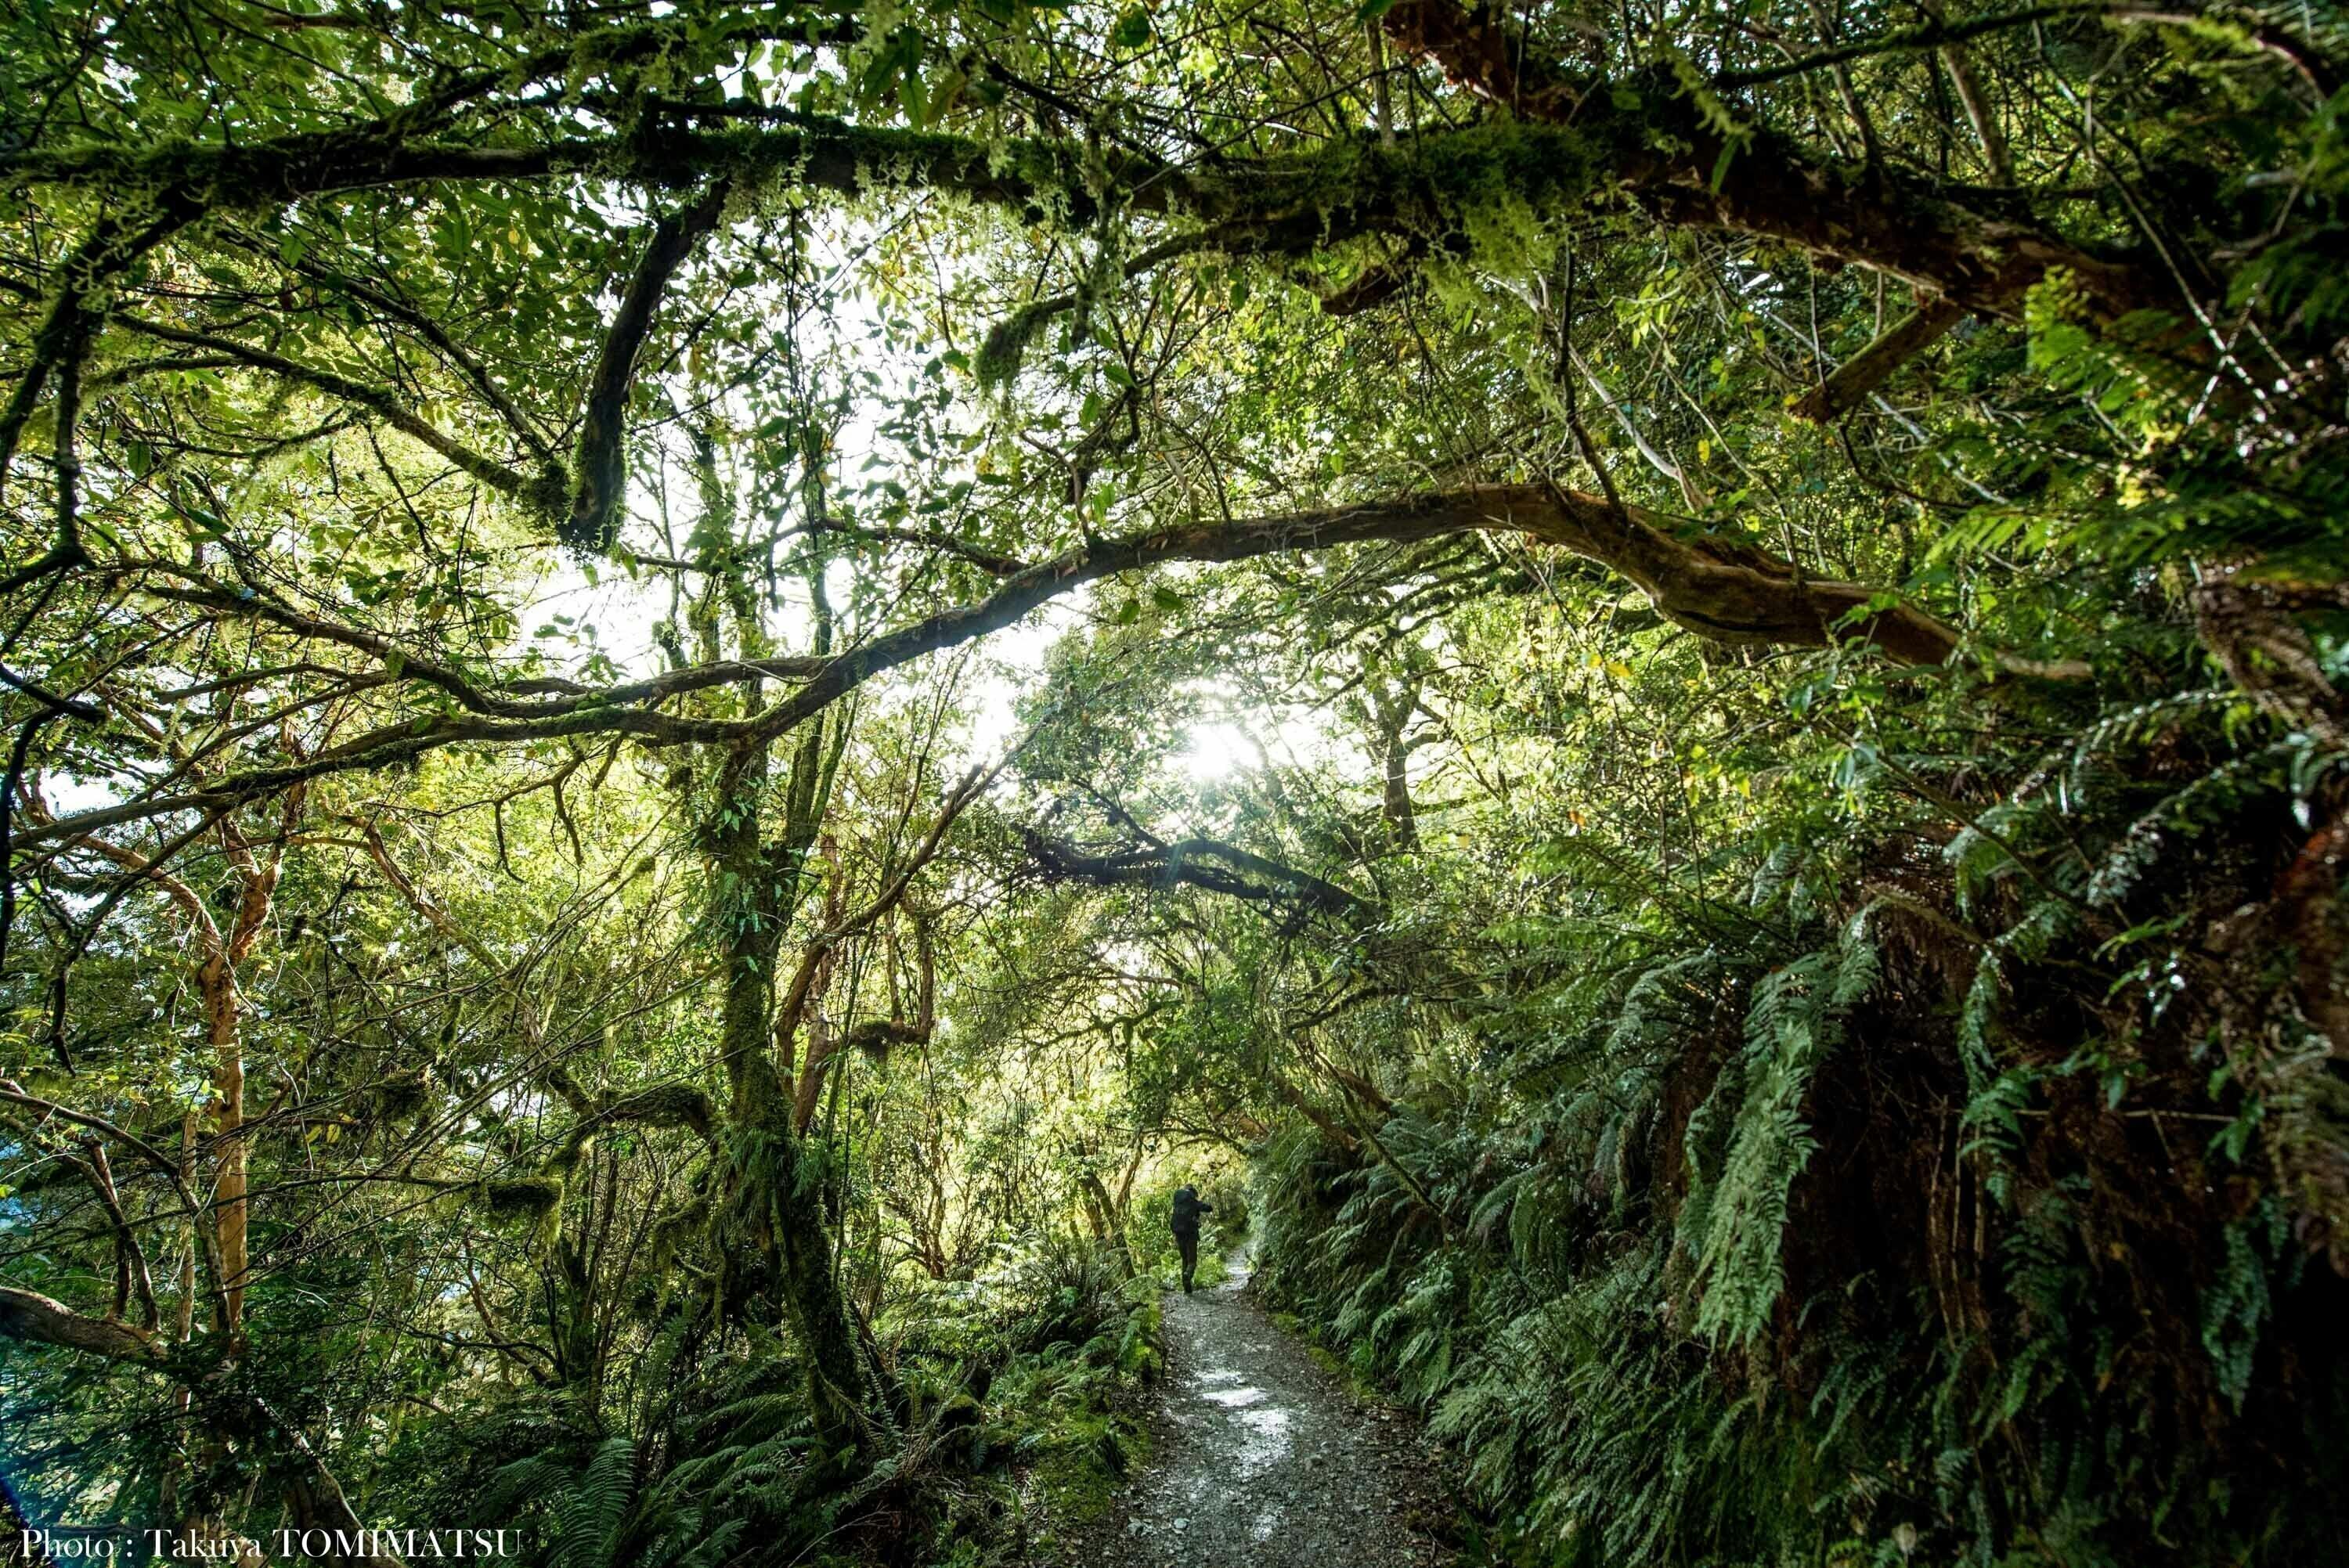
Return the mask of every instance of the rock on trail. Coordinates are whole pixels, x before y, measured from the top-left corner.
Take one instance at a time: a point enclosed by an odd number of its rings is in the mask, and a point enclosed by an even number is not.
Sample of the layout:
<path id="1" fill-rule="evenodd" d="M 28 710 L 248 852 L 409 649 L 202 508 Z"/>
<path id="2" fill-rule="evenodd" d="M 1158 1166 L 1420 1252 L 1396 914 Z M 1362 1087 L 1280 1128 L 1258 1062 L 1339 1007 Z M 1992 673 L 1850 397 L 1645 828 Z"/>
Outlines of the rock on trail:
<path id="1" fill-rule="evenodd" d="M 1240 1294 L 1247 1276 L 1237 1258 L 1232 1281 L 1218 1288 L 1164 1298 L 1169 1370 L 1154 1419 L 1152 1463 L 1120 1497 L 1110 1514 L 1071 1532 L 1056 1556 L 1039 1553 L 1039 1563 L 1149 1568 L 1432 1568 L 1455 1558 L 1428 1532 L 1450 1516 L 1430 1460 L 1406 1419 L 1359 1405 L 1341 1382 Z"/>

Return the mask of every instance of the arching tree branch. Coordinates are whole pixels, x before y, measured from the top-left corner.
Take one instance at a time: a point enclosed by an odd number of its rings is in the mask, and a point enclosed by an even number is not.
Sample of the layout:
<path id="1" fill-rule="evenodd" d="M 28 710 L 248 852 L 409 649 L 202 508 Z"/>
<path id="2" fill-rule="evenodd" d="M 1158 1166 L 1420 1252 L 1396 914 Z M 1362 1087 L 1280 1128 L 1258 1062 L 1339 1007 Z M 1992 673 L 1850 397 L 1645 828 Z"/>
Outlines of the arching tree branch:
<path id="1" fill-rule="evenodd" d="M 1709 640 L 1735 647 L 1871 645 L 1910 665 L 1944 664 L 1961 648 L 1960 633 L 1930 614 L 1866 584 L 1807 577 L 1767 552 L 1719 533 L 1681 537 L 1665 516 L 1552 485 L 1490 485 L 1354 506 L 1194 524 L 1087 542 L 1008 577 L 986 597 L 932 614 L 828 658 L 723 662 L 647 681 L 557 697 L 543 705 L 490 703 L 483 711 L 395 722 L 297 762 L 230 777 L 202 789 L 102 807 L 45 823 L 18 836 L 25 845 L 181 810 L 220 810 L 314 778 L 386 766 L 461 742 L 513 743 L 588 734 L 636 735 L 655 745 L 767 740 L 789 732 L 880 673 L 1007 627 L 1055 597 L 1104 577 L 1174 561 L 1226 562 L 1362 543 L 1413 542 L 1473 532 L 1521 533 L 1608 566 L 1641 588 L 1665 617 Z M 800 676 L 802 686 L 759 714 L 739 720 L 694 718 L 657 711 L 653 706 L 676 693 L 740 677 L 749 670 Z M 1994 662 L 2011 672 L 2056 678 L 2084 678 L 2087 666 L 1999 655 Z"/>
<path id="2" fill-rule="evenodd" d="M 1197 836 L 1169 843 L 1094 853 L 1028 827 L 1020 834 L 1026 852 L 1048 880 L 1081 882 L 1101 885 L 1169 887 L 1179 884 L 1254 902 L 1289 902 L 1356 922 L 1383 919 L 1384 906 L 1333 882 L 1220 841 Z"/>
<path id="3" fill-rule="evenodd" d="M 598 553 L 607 552 L 617 539 L 626 489 L 625 418 L 639 357 L 667 286 L 698 242 L 718 225 L 732 184 L 721 177 L 684 211 L 660 217 L 621 301 L 589 383 L 574 466 L 571 507 L 558 531 L 566 544 Z"/>
<path id="4" fill-rule="evenodd" d="M 1383 17 L 1389 36 L 1406 53 L 1433 61 L 1460 87 L 1530 121 L 1575 126 L 1599 148 L 1608 176 L 1593 189 L 1619 188 L 1645 211 L 1665 222 L 1780 239 L 1820 256 L 1889 272 L 1967 309 L 2011 315 L 2022 294 L 2054 267 L 2066 267 L 2108 315 L 2175 302 L 2175 288 L 2157 271 L 2092 253 L 2033 222 L 1968 206 L 1961 199 L 1879 169 L 1852 170 L 1824 163 L 1767 129 L 1748 127 L 1734 141 L 1696 113 L 1674 81 L 1657 76 L 1635 84 L 1584 78 L 1563 68 L 1493 8 L 1468 10 L 1456 0 L 1401 0 Z M 1617 93 L 1629 89 L 1630 108 L 1618 103 Z"/>
<path id="5" fill-rule="evenodd" d="M 521 470 L 471 448 L 417 413 L 392 389 L 369 384 L 230 338 L 126 315 L 117 318 L 120 324 L 142 335 L 207 350 L 368 410 L 387 424 L 423 444 L 492 490 L 512 497 L 533 494 L 533 478 Z"/>

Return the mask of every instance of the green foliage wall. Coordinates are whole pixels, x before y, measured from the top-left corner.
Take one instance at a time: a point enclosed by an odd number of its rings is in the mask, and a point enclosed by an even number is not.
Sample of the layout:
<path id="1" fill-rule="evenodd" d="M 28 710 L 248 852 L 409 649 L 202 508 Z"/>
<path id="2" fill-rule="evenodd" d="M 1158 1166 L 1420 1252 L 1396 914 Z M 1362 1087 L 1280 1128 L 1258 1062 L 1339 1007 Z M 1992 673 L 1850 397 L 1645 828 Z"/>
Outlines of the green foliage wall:
<path id="1" fill-rule="evenodd" d="M 2019 858 L 2049 842 L 2053 813 L 2017 811 L 1922 860 L 1878 839 L 1780 845 L 1714 904 L 1673 911 L 1618 881 L 1578 900 L 1585 923 L 1541 933 L 1556 981 L 1488 1023 L 1464 1094 L 1392 1114 L 1378 1160 L 1299 1124 L 1273 1142 L 1260 1170 L 1266 1289 L 1370 1374 L 1416 1402 L 1462 1458 L 1496 1561 L 1609 1563 L 2309 1562 L 2340 1550 L 2349 1365 L 2332 1332 L 2349 1290 L 2305 1245 L 2323 1214 L 2302 1207 L 2285 1122 L 2312 1113 L 2267 1053 L 2275 999 L 2173 983 L 2175 911 L 2231 895 L 2233 871 L 2271 875 L 2294 819 L 2292 772 L 2238 766 L 2263 750 L 2189 723 L 2140 719 L 2092 733 L 2079 752 L 2139 781 L 2069 820 L 2070 865 L 2032 877 Z M 2226 801 L 2146 851 L 2140 825 L 2200 790 Z M 1925 902 L 1949 896 L 1964 924 Z"/>

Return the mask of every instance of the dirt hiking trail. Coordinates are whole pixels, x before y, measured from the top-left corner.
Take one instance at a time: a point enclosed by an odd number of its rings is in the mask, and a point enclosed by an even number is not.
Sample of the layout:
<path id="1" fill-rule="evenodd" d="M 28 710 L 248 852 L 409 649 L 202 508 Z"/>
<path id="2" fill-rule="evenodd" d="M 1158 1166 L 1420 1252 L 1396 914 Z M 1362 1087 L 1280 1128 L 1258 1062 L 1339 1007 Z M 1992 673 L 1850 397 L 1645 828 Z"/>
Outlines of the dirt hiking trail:
<path id="1" fill-rule="evenodd" d="M 1336 1376 L 1241 1294 L 1247 1278 L 1246 1258 L 1235 1256 L 1227 1283 L 1187 1296 L 1175 1291 L 1164 1297 L 1168 1373 L 1158 1391 L 1150 1464 L 1119 1494 L 1110 1514 L 1074 1532 L 1061 1546 L 1061 1563 L 1142 1568 L 1433 1568 L 1456 1557 L 1433 1536 L 1452 1517 L 1431 1456 L 1420 1448 L 1413 1425 L 1399 1414 L 1362 1407 Z"/>

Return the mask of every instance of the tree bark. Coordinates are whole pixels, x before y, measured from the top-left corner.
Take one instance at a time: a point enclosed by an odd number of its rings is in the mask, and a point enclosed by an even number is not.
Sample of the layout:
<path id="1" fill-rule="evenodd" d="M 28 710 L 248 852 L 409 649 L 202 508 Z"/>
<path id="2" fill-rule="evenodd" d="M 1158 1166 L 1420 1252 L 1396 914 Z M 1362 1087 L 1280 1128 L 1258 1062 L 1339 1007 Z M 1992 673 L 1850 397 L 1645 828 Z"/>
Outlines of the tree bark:
<path id="1" fill-rule="evenodd" d="M 1390 688 L 1382 678 L 1373 675 L 1365 683 L 1370 700 L 1374 740 L 1382 774 L 1381 813 L 1396 848 L 1403 852 L 1414 852 L 1419 847 L 1415 808 L 1409 789 L 1408 763 L 1412 748 L 1403 736 L 1417 710 L 1422 683 L 1416 676 L 1405 675 Z"/>
<path id="2" fill-rule="evenodd" d="M 244 1076 L 238 971 L 265 930 L 282 869 L 285 841 L 301 818 L 306 792 L 299 786 L 288 791 L 280 809 L 278 843 L 258 858 L 231 817 L 222 817 L 218 830 L 223 852 L 239 875 L 238 903 L 231 926 L 207 954 L 197 974 L 213 1060 L 214 1118 L 218 1154 L 213 1182 L 226 1321 L 220 1326 L 235 1355 L 242 1350 L 243 1309 L 248 1271 L 250 1141 L 245 1132 Z"/>
<path id="3" fill-rule="evenodd" d="M 1659 74 L 1637 85 L 1637 107 L 1618 108 L 1613 94 L 1630 84 L 1573 75 L 1553 61 L 1494 8 L 1466 9 L 1455 0 L 1402 0 L 1383 16 L 1389 35 L 1407 54 L 1433 61 L 1456 85 L 1532 122 L 1575 127 L 1602 146 L 1600 190 L 1619 190 L 1662 222 L 1782 240 L 1818 256 L 1889 272 L 1971 311 L 2012 315 L 2022 294 L 2053 267 L 2067 267 L 2107 315 L 2178 302 L 2174 287 L 2153 269 L 2096 254 L 2034 223 L 1982 209 L 1879 168 L 1847 169 L 1821 162 L 1785 138 L 1757 128 L 1732 145 L 1689 104 L 1676 82 Z"/>
<path id="4" fill-rule="evenodd" d="M 765 740 L 782 737 L 882 672 L 1006 628 L 1054 598 L 1101 578 L 1174 561 L 1235 561 L 1358 543 L 1408 542 L 1470 531 L 1521 533 L 1608 566 L 1642 589 L 1666 618 L 1711 641 L 1733 646 L 1825 646 L 1871 643 L 1902 664 L 1943 664 L 1961 644 L 1955 628 L 1867 584 L 1807 577 L 1769 552 L 1719 533 L 1681 532 L 1664 514 L 1552 485 L 1482 485 L 1323 510 L 1171 527 L 1120 537 L 1093 539 L 1006 577 L 991 593 L 868 639 L 836 655 L 722 662 L 596 693 L 568 692 L 545 705 L 544 717 L 494 717 L 471 713 L 403 721 L 301 760 L 224 778 L 201 790 L 123 802 L 30 825 L 14 839 L 23 848 L 183 810 L 222 810 L 332 773 L 382 768 L 463 742 L 512 743 L 587 734 L 634 734 L 657 744 Z M 790 695 L 744 719 L 694 718 L 652 710 L 667 697 L 744 678 L 745 672 L 798 680 Z M 2010 673 L 2076 679 L 2090 674 L 2086 665 L 1992 655 Z"/>
<path id="5" fill-rule="evenodd" d="M 0 1338 L 72 1348 L 112 1360 L 150 1363 L 160 1359 L 164 1352 L 153 1335 L 121 1321 L 87 1317 L 56 1300 L 30 1291 L 0 1285 Z"/>
<path id="6" fill-rule="evenodd" d="M 766 1262 L 800 1350 L 812 1417 L 831 1457 L 864 1454 L 872 1443 L 859 1391 L 863 1384 L 854 1336 L 833 1269 L 833 1250 L 818 1187 L 802 1179 L 802 1152 L 792 1097 L 775 1063 L 772 1024 L 776 964 L 797 867 L 770 853 L 761 835 L 761 800 L 767 772 L 767 745 L 760 742 L 730 757 L 720 771 L 719 799 L 724 803 L 707 836 L 712 866 L 728 894 L 719 904 L 725 965 L 719 1045 L 731 1094 L 725 1139 L 730 1170 L 732 1229 Z"/>
<path id="7" fill-rule="evenodd" d="M 641 352 L 668 284 L 700 238 L 718 226 L 732 185 L 721 177 L 685 211 L 657 219 L 646 250 L 625 292 L 590 381 L 574 469 L 571 507 L 558 531 L 564 542 L 580 550 L 605 554 L 618 539 L 626 484 L 625 417 Z"/>
<path id="8" fill-rule="evenodd" d="M 1219 841 L 1199 838 L 1095 853 L 1024 828 L 1020 834 L 1027 855 L 1047 880 L 1084 882 L 1099 885 L 1158 886 L 1190 885 L 1224 895 L 1261 902 L 1291 902 L 1361 923 L 1383 918 L 1383 906 L 1339 884 Z"/>
<path id="9" fill-rule="evenodd" d="M 812 1128 L 828 1070 L 840 1041 L 824 1014 L 823 1006 L 837 963 L 837 949 L 826 943 L 817 958 L 814 980 L 805 1003 L 807 1044 L 793 1080 L 795 1130 L 803 1139 Z M 823 930 L 830 932 L 841 923 L 843 882 L 837 840 L 827 832 L 819 843 L 827 878 Z M 781 1019 L 779 1047 L 788 1053 L 792 1018 Z"/>
<path id="10" fill-rule="evenodd" d="M 1827 423 L 1861 403 L 1903 365 L 1945 335 L 1965 317 L 1966 311 L 1946 300 L 1936 300 L 1920 304 L 1915 312 L 1883 333 L 1817 386 L 1790 405 L 1789 411 L 1798 418 L 1816 423 Z"/>

